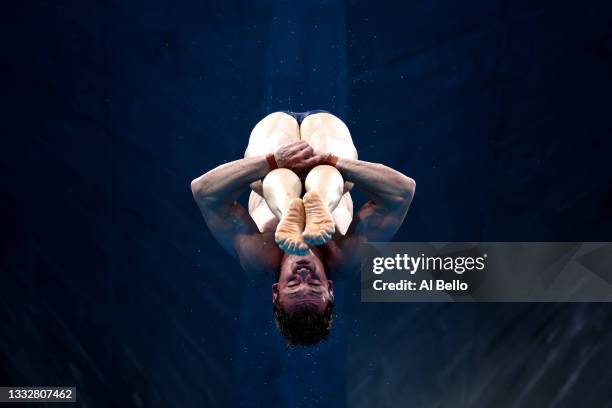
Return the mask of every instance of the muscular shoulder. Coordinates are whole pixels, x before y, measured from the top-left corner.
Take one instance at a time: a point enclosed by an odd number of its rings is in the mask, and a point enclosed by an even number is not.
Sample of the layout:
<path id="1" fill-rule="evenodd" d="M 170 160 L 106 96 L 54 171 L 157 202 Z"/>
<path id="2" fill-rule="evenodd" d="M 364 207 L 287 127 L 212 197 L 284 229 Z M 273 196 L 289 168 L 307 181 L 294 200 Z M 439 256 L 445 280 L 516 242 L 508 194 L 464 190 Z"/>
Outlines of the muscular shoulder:
<path id="1" fill-rule="evenodd" d="M 324 245 L 320 247 L 323 253 L 327 271 L 331 274 L 331 279 L 340 279 L 351 275 L 359 270 L 359 265 L 361 257 L 360 247 L 360 243 L 365 241 L 365 237 L 352 234 L 349 230 L 345 236 L 338 233 L 335 234 L 333 239 L 329 241 Z"/>
<path id="2" fill-rule="evenodd" d="M 348 229 L 347 233 L 343 236 L 336 234 L 332 245 L 328 246 L 329 255 L 334 264 L 336 269 L 340 271 L 344 274 L 350 274 L 358 272 L 361 259 L 362 244 L 371 241 L 383 242 L 388 241 L 392 238 L 401 224 L 405 213 L 404 209 L 393 211 L 378 206 L 372 202 L 367 202 L 360 210 L 353 219 L 351 224 Z"/>
<path id="3" fill-rule="evenodd" d="M 239 238 L 236 243 L 236 249 L 239 261 L 244 270 L 249 273 L 270 275 L 275 276 L 279 269 L 282 258 L 282 253 L 274 240 L 274 232 L 265 232 L 250 235 L 246 235 Z"/>
<path id="4" fill-rule="evenodd" d="M 408 208 L 407 204 L 398 205 L 390 208 L 380 206 L 370 201 L 364 205 L 355 218 L 349 231 L 352 235 L 359 237 L 368 241 L 374 241 L 385 242 L 390 240 L 395 234 L 401 225 L 406 215 Z"/>

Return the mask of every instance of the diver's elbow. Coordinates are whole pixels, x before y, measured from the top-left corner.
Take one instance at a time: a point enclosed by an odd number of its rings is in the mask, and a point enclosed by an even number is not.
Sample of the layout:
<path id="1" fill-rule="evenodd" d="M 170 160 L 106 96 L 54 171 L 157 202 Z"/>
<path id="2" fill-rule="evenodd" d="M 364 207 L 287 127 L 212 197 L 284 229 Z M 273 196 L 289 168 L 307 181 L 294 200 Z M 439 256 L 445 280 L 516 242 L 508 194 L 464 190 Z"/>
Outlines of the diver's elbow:
<path id="1" fill-rule="evenodd" d="M 207 195 L 206 190 L 205 192 L 204 184 L 201 179 L 201 177 L 200 177 L 191 181 L 191 185 L 190 183 L 193 198 L 196 202 L 200 203 L 204 201 Z"/>
<path id="2" fill-rule="evenodd" d="M 403 201 L 407 201 L 410 202 L 413 198 L 416 187 L 416 183 L 415 180 L 409 177 L 405 176 L 405 178 L 402 183 L 400 189 L 400 196 Z"/>
<path id="3" fill-rule="evenodd" d="M 387 203 L 394 208 L 398 207 L 402 207 L 411 204 L 413 197 L 416 185 L 414 180 L 406 176 L 402 176 L 401 179 L 396 180 L 394 184 L 394 190 L 392 194 L 387 197 Z"/>

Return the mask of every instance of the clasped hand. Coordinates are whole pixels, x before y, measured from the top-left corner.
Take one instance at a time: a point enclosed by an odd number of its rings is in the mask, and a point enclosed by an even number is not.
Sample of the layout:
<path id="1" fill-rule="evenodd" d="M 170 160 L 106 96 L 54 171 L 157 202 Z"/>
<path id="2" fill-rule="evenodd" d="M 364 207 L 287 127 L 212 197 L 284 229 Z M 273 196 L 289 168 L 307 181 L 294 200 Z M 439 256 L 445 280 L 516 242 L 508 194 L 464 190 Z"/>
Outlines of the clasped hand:
<path id="1" fill-rule="evenodd" d="M 315 154 L 313 148 L 304 140 L 298 141 L 279 146 L 274 152 L 274 156 L 278 167 L 287 168 L 298 174 L 303 173 L 320 164 L 327 164 L 329 160 L 329 154 Z"/>

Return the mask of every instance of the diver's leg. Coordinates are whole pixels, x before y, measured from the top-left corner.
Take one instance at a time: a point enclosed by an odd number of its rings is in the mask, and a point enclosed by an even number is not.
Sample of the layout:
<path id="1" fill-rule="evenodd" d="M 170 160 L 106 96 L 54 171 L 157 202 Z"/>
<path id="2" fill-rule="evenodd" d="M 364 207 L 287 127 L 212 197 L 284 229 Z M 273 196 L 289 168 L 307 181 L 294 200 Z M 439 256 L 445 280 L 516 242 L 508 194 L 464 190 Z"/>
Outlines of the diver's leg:
<path id="1" fill-rule="evenodd" d="M 341 119 L 327 112 L 322 112 L 309 115 L 303 120 L 300 126 L 300 138 L 307 141 L 316 154 L 323 153 L 332 153 L 338 157 L 356 160 L 358 155 L 348 128 Z M 344 193 L 349 192 L 353 185 L 349 182 L 345 182 Z"/>
<path id="2" fill-rule="evenodd" d="M 273 112 L 258 122 L 251 132 L 248 146 L 245 153 L 245 157 L 249 157 L 266 155 L 274 151 L 278 146 L 300 140 L 299 131 L 299 126 L 295 118 L 288 114 L 283 112 Z M 263 196 L 262 180 L 257 180 L 250 185 L 252 190 L 249 201 L 249 213 L 256 223 L 260 231 L 268 230 L 277 226 L 279 217 L 270 210 L 269 206 Z M 282 199 L 279 205 L 283 205 Z M 291 183 L 290 179 L 287 183 Z"/>
<path id="3" fill-rule="evenodd" d="M 312 146 L 315 153 L 332 153 L 339 157 L 353 159 L 357 159 L 357 151 L 354 145 L 348 128 L 341 119 L 327 112 L 310 114 L 304 118 L 300 126 L 300 138 L 307 141 Z"/>
<path id="4" fill-rule="evenodd" d="M 276 228 L 275 239 L 281 249 L 286 252 L 290 253 L 303 255 L 307 253 L 308 247 L 302 236 L 304 230 L 305 220 L 305 215 L 304 206 L 300 198 L 302 187 L 300 178 L 289 169 L 281 168 L 274 170 L 267 174 L 262 183 L 263 191 L 263 195 L 271 212 L 280 220 Z"/>
<path id="5" fill-rule="evenodd" d="M 344 181 L 337 169 L 328 165 L 319 165 L 310 170 L 306 178 L 305 183 L 307 193 L 303 196 L 303 200 L 306 216 L 306 222 L 303 237 L 306 242 L 313 245 L 320 245 L 331 239 L 335 231 L 335 222 L 332 215 L 332 211 L 337 207 L 343 195 Z"/>
<path id="6" fill-rule="evenodd" d="M 310 170 L 305 181 L 305 186 L 306 192 L 317 192 L 328 210 L 331 212 L 336 208 L 343 194 L 344 186 L 344 181 L 340 173 L 335 167 L 328 165 L 318 165 Z"/>
<path id="7" fill-rule="evenodd" d="M 353 215 L 353 203 L 352 198 L 350 192 L 346 191 L 343 195 L 338 205 L 332 213 L 333 218 L 336 226 L 336 230 L 342 235 L 346 234 L 350 225 L 352 221 Z M 345 182 L 345 188 L 346 186 L 348 182 Z"/>
<path id="8" fill-rule="evenodd" d="M 322 165 L 311 169 L 306 179 L 305 187 L 307 192 L 303 198 L 306 214 L 306 224 L 303 238 L 309 243 L 319 245 L 330 239 L 336 229 L 345 235 L 352 218 L 352 201 L 348 192 L 353 185 L 344 181 L 340 173 L 336 168 L 326 165 Z M 339 157 L 344 158 L 357 159 L 357 152 L 347 127 L 340 119 L 330 113 L 316 113 L 305 118 L 300 127 L 300 136 L 302 140 L 308 141 L 316 153 L 332 153 Z"/>
<path id="9" fill-rule="evenodd" d="M 283 112 L 274 112 L 269 114 L 257 123 L 251 132 L 248 145 L 245 153 L 245 157 L 250 157 L 269 154 L 278 146 L 300 140 L 299 126 L 295 118 L 288 114 Z"/>
<path id="10" fill-rule="evenodd" d="M 248 211 L 251 217 L 255 222 L 260 232 L 271 232 L 275 231 L 278 223 L 277 217 L 273 214 L 262 196 L 263 192 L 259 194 L 253 190 L 250 193 L 248 203 Z M 259 184 L 260 192 L 262 188 L 260 180 Z"/>
<path id="11" fill-rule="evenodd" d="M 289 207 L 289 205 L 292 200 L 301 196 L 302 186 L 300 178 L 291 170 L 284 168 L 278 168 L 268 173 L 264 179 L 262 184 L 263 190 L 263 195 L 271 211 L 277 219 L 281 220 Z"/>
<path id="12" fill-rule="evenodd" d="M 248 145 L 245 153 L 245 157 L 249 157 L 266 155 L 273 152 L 278 146 L 300 140 L 299 125 L 294 117 L 284 112 L 274 112 L 269 114 L 257 123 L 251 132 Z M 252 190 L 262 196 L 262 189 L 261 180 L 251 183 Z"/>

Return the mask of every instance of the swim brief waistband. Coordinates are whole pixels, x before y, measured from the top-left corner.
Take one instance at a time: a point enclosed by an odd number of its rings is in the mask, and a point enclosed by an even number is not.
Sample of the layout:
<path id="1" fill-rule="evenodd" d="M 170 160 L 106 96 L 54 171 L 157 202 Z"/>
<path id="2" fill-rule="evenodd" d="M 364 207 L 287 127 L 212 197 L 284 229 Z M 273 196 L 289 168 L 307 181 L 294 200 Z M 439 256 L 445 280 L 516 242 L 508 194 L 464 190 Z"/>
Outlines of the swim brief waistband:
<path id="1" fill-rule="evenodd" d="M 303 123 L 302 122 L 307 116 L 318 113 L 329 113 L 328 111 L 322 110 L 309 110 L 311 111 L 302 112 L 282 111 L 283 112 L 288 114 L 295 118 L 299 124 Z"/>

